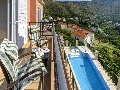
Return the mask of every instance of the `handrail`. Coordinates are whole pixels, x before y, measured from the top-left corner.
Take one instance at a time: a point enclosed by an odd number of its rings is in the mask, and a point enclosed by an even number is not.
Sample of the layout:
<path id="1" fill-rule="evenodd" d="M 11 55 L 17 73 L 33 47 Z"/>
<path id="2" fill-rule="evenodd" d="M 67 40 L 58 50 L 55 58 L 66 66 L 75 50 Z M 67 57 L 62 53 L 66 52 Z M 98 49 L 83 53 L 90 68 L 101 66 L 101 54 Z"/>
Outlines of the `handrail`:
<path id="1" fill-rule="evenodd" d="M 45 22 L 47 21 L 42 21 L 40 22 L 28 22 L 29 27 L 30 26 L 28 30 L 28 32 L 31 31 L 31 25 L 35 25 L 39 26 L 40 31 L 39 29 L 40 32 L 40 36 L 51 36 L 53 35 L 49 35 L 47 34 L 48 35 L 43 35 L 42 31 L 44 31 L 44 28 L 49 29 L 51 29 L 51 25 L 53 29 L 53 26 L 54 28 L 53 21 Z M 47 24 L 47 28 L 45 27 Z M 53 32 L 53 31 L 52 30 L 52 32 Z"/>
<path id="2" fill-rule="evenodd" d="M 69 82 L 71 86 L 72 90 L 79 90 L 78 84 L 77 83 L 75 79 L 75 77 L 73 73 L 73 71 L 71 67 L 68 59 L 63 46 L 64 46 L 60 38 L 59 37 L 60 42 L 59 40 L 60 46 L 62 49 L 61 53 L 65 54 L 63 55 L 63 59 L 64 58 L 67 69 L 70 69 L 66 71 L 70 71 L 67 73 L 69 74 L 69 78 L 70 78 Z M 61 46 L 61 44 L 62 44 L 62 45 Z"/>
<path id="3" fill-rule="evenodd" d="M 62 59 L 61 61 L 60 53 L 58 45 L 57 36 L 55 30 L 55 28 L 53 28 L 53 33 L 54 41 L 55 51 L 56 55 L 55 53 L 56 59 L 57 68 L 58 82 L 59 86 L 58 89 L 61 90 L 68 90 L 67 84 L 66 81 L 64 72 L 62 64 Z M 53 23 L 53 25 L 54 25 L 54 24 Z"/>

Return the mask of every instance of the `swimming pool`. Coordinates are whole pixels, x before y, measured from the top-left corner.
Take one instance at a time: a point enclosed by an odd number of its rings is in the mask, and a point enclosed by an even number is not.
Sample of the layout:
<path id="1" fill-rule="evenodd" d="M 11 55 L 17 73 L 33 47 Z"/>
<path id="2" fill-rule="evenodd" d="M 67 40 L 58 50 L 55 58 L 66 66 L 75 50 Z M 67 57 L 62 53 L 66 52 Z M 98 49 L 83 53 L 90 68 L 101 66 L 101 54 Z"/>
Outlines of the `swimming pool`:
<path id="1" fill-rule="evenodd" d="M 101 75 L 96 67 L 93 62 L 89 55 L 86 53 L 84 53 L 84 55 L 85 56 L 81 55 L 78 57 L 71 57 L 71 54 L 68 54 L 69 59 L 74 73 L 76 78 L 77 78 L 77 81 L 81 89 L 82 90 L 109 90 L 108 86 L 107 85 Z"/>

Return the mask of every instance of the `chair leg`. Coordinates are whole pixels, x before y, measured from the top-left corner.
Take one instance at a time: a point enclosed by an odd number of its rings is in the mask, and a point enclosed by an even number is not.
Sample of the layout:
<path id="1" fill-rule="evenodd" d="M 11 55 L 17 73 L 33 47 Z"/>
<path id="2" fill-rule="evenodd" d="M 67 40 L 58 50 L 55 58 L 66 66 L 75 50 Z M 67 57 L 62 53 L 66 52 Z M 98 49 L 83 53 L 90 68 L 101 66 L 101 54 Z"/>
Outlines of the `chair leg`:
<path id="1" fill-rule="evenodd" d="M 30 45 L 30 49 L 32 52 L 32 45 Z"/>

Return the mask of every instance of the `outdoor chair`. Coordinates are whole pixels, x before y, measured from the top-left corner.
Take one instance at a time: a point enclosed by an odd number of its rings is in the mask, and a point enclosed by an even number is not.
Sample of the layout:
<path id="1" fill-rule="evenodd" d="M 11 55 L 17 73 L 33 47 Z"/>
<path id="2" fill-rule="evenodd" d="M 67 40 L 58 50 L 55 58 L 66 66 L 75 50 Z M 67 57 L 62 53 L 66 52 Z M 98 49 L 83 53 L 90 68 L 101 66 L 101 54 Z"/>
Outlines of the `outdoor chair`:
<path id="1" fill-rule="evenodd" d="M 38 79 L 41 75 L 42 76 L 47 73 L 47 71 L 43 63 L 42 64 L 42 59 L 40 58 L 31 58 L 29 62 L 23 65 L 19 66 L 17 64 L 19 60 L 18 57 L 18 53 L 16 45 L 12 42 L 7 40 L 8 39 L 4 39 L 0 46 L 0 61 L 1 67 L 3 71 L 5 77 L 8 85 L 7 84 L 7 89 L 10 90 L 23 90 L 28 86 L 34 81 Z M 15 54 L 14 55 L 14 56 L 11 55 Z"/>
<path id="2" fill-rule="evenodd" d="M 30 45 L 30 46 L 37 45 L 39 47 L 44 44 L 47 43 L 48 40 L 41 40 L 40 33 L 40 27 L 36 25 L 31 25 L 28 32 L 29 33 Z"/>

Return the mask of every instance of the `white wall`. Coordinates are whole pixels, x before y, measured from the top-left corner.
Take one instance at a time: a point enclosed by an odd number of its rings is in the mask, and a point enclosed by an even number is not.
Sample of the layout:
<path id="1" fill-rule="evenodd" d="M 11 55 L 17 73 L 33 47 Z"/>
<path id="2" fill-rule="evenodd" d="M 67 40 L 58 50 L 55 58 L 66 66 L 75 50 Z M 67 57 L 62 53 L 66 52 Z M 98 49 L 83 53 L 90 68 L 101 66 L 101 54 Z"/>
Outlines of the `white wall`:
<path id="1" fill-rule="evenodd" d="M 18 0 L 18 48 L 20 49 L 27 41 L 27 33 L 26 35 L 27 31 L 26 33 L 27 27 L 27 1 L 25 0 Z"/>
<path id="2" fill-rule="evenodd" d="M 94 38 L 94 34 L 88 34 L 86 38 L 87 39 L 87 43 L 90 44 L 92 43 L 90 42 L 92 42 Z"/>
<path id="3" fill-rule="evenodd" d="M 71 32 L 71 28 L 67 28 L 69 29 L 67 30 Z"/>
<path id="4" fill-rule="evenodd" d="M 71 33 L 71 37 L 75 40 L 75 38 Z"/>
<path id="5" fill-rule="evenodd" d="M 84 39 L 78 38 L 80 40 L 78 41 L 84 44 Z"/>
<path id="6" fill-rule="evenodd" d="M 67 25 L 61 25 L 62 30 L 63 29 L 67 29 Z"/>
<path id="7" fill-rule="evenodd" d="M 78 41 L 84 44 L 84 40 L 77 37 L 76 38 L 80 39 Z M 71 36 L 75 41 L 75 36 L 71 35 Z"/>

